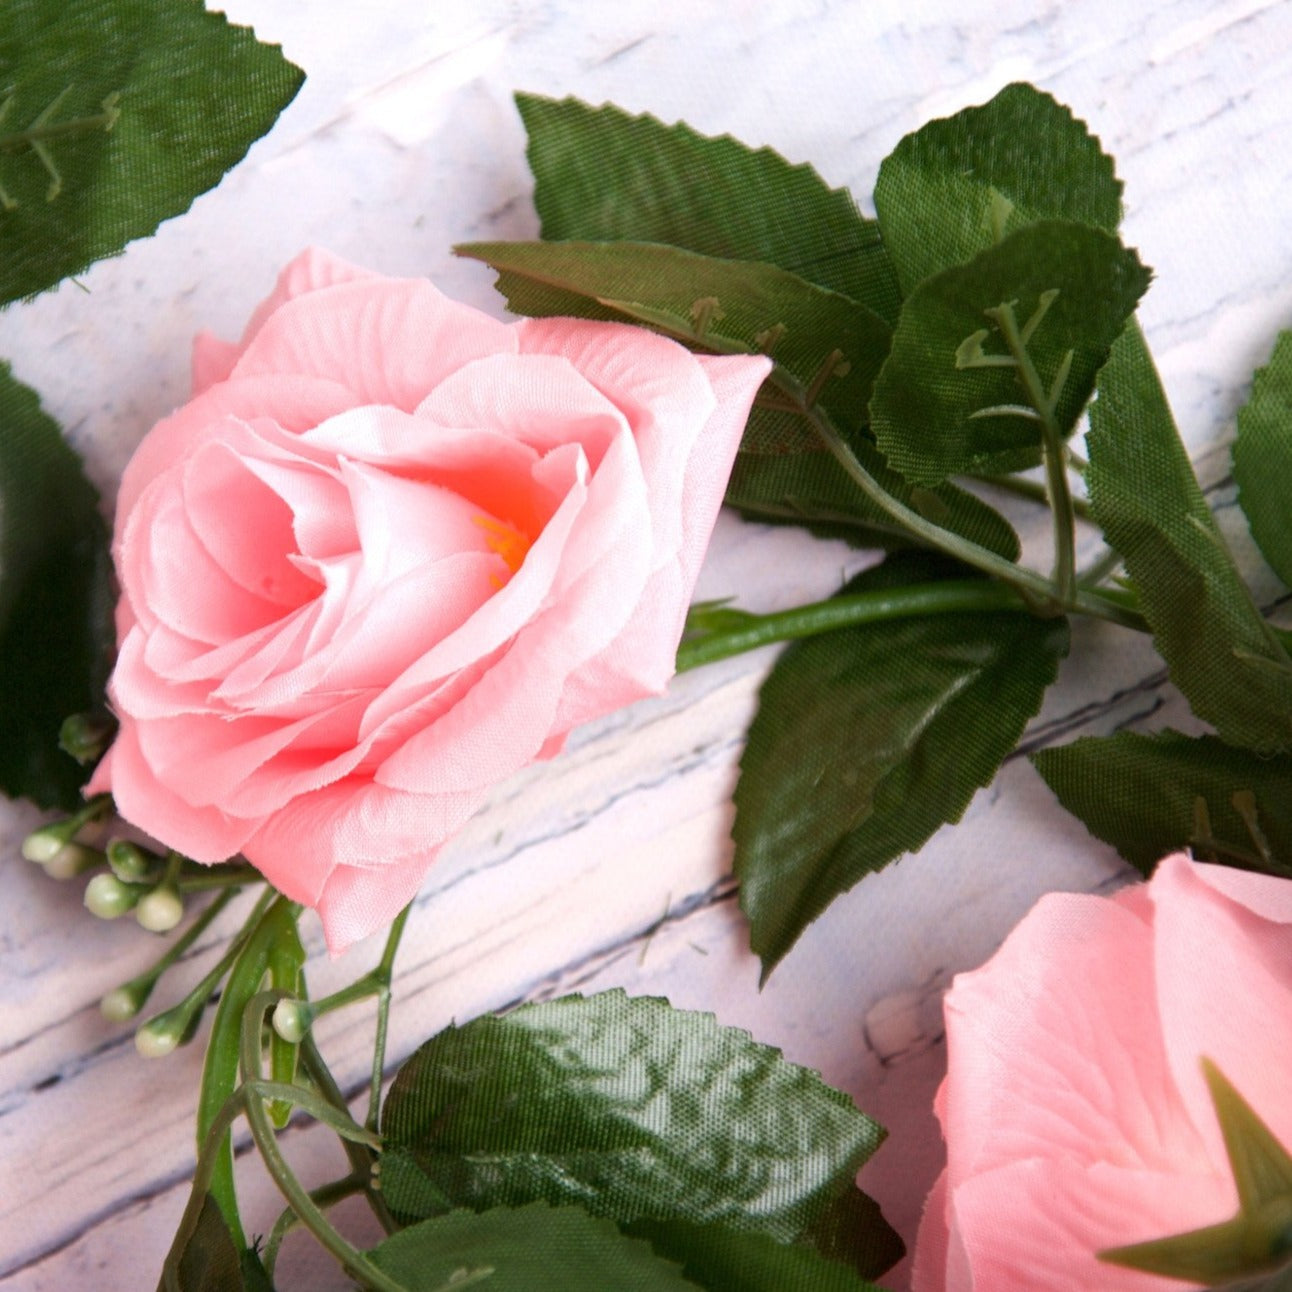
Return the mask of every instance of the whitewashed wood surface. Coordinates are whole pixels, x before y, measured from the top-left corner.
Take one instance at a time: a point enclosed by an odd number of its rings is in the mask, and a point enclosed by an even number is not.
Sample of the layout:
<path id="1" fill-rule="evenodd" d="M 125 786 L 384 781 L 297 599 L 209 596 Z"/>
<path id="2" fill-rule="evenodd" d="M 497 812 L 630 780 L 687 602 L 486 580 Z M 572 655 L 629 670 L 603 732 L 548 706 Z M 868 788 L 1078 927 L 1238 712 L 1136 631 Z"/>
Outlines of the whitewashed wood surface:
<path id="1" fill-rule="evenodd" d="M 1159 273 L 1141 312 L 1181 426 L 1223 516 L 1234 518 L 1225 447 L 1246 384 L 1292 312 L 1292 7 L 1277 0 L 993 0 L 616 0 L 476 0 L 472 3 L 229 0 L 228 12 L 282 46 L 310 77 L 276 128 L 218 188 L 152 238 L 62 290 L 0 315 L 0 349 L 66 428 L 107 497 L 140 435 L 186 395 L 189 337 L 201 326 L 234 337 L 284 261 L 311 242 L 390 274 L 428 274 L 450 293 L 501 314 L 487 270 L 451 257 L 453 242 L 536 234 L 514 89 L 606 100 L 776 148 L 852 189 L 868 212 L 877 165 L 905 131 L 1029 78 L 1073 107 L 1115 155 L 1126 184 L 1126 238 Z M 909 1239 L 941 1150 L 928 1102 L 942 1069 L 938 994 L 954 972 L 981 962 L 1041 891 L 1117 883 L 1121 864 L 1059 809 L 1024 759 L 1015 756 L 957 827 L 848 895 L 798 946 L 761 994 L 730 878 L 730 799 L 743 734 L 770 651 L 678 678 L 668 694 L 578 733 L 564 757 L 506 782 L 435 868 L 419 898 L 397 967 L 391 1063 L 448 1020 L 573 989 L 618 985 L 718 1013 L 848 1090 L 893 1133 L 862 1178 Z M 55 885 L 17 854 L 34 812 L 3 805 L 0 827 L 0 1292 L 151 1288 L 187 1194 L 201 1044 L 158 1062 L 137 1058 L 129 1030 L 101 1021 L 97 998 L 150 961 L 156 948 L 131 922 L 103 925 L 83 912 L 79 885 Z M 1078 624 L 1071 658 L 1027 738 L 1036 743 L 1133 724 L 1185 723 L 1185 710 L 1144 641 L 1113 628 Z M 863 559 L 845 549 L 723 517 L 698 592 L 766 610 L 827 594 Z M 347 1089 L 363 1086 L 371 1016 L 361 1007 L 327 1019 L 320 1038 Z M 350 1286 L 331 1261 L 291 1238 L 282 1286 L 326 1291 Z M 319 1184 L 338 1166 L 328 1136 L 293 1128 L 284 1139 L 304 1178 Z M 270 1185 L 242 1158 L 249 1230 L 265 1232 L 280 1209 Z M 310 968 L 316 992 L 356 977 L 376 957 L 376 943 Z M 209 936 L 181 970 L 187 984 L 212 962 L 217 939 Z M 1275 586 L 1248 543 L 1241 556 L 1267 602 Z"/>

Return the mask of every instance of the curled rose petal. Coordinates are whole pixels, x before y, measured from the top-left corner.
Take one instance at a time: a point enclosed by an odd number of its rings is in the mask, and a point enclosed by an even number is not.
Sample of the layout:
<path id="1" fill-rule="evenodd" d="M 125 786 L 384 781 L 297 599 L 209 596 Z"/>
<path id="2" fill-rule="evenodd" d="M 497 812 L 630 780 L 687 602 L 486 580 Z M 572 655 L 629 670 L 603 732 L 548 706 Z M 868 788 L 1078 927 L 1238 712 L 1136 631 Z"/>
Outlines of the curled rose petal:
<path id="1" fill-rule="evenodd" d="M 662 689 L 671 675 L 685 613 L 749 408 L 771 364 L 761 357 L 705 358 L 636 327 L 561 319 L 504 324 L 443 297 L 429 282 L 386 279 L 314 250 L 289 265 L 236 344 L 201 336 L 194 347 L 194 398 L 149 432 L 123 475 L 113 546 L 123 596 L 118 611 L 119 659 L 109 691 L 122 728 L 91 787 L 111 790 L 124 817 L 165 844 L 207 863 L 240 851 L 286 894 L 318 909 L 333 953 L 383 926 L 413 895 L 440 848 L 480 806 L 495 781 L 558 750 L 571 727 Z"/>

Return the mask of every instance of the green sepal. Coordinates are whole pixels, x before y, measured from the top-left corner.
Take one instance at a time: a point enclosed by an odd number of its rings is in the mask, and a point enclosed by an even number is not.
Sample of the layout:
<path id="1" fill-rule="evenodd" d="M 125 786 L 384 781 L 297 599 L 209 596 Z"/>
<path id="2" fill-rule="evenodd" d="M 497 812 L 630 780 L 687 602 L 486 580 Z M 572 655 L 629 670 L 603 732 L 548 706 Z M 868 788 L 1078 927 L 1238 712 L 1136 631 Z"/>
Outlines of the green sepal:
<path id="1" fill-rule="evenodd" d="M 1031 761 L 1065 808 L 1146 875 L 1170 851 L 1190 848 L 1198 857 L 1281 874 L 1292 873 L 1292 755 L 1263 756 L 1227 745 L 1214 736 L 1190 736 L 1169 730 L 1150 735 L 1123 731 L 1107 737 L 1089 737 L 1031 754 Z M 1267 850 L 1270 861 L 1262 859 L 1261 849 Z"/>
<path id="2" fill-rule="evenodd" d="M 1201 492 L 1140 331 L 1133 323 L 1117 341 L 1098 381 L 1098 396 L 1090 408 L 1088 488 L 1091 511 L 1110 545 L 1121 554 L 1134 585 L 1139 608 L 1152 629 L 1155 644 L 1195 714 L 1212 725 L 1226 742 L 1265 753 L 1292 750 L 1292 660 L 1254 603 Z"/>
<path id="3" fill-rule="evenodd" d="M 765 262 L 867 306 L 892 324 L 900 299 L 893 269 L 880 239 L 877 222 L 861 216 L 850 193 L 829 187 L 809 165 L 793 165 L 769 148 L 753 149 L 729 136 L 707 138 L 684 124 L 666 125 L 651 115 L 632 116 L 612 105 L 593 107 L 569 97 L 560 101 L 520 93 L 515 98 L 528 134 L 528 158 L 535 180 L 534 200 L 545 240 L 660 242 L 719 258 Z"/>
<path id="4" fill-rule="evenodd" d="M 1040 308 L 1044 311 L 1026 347 L 1043 385 L 1050 387 L 1066 371 L 1053 415 L 1061 436 L 1070 435 L 1089 398 L 1098 372 L 1149 282 L 1149 270 L 1111 234 L 1072 222 L 1046 221 L 1026 225 L 966 264 L 943 270 L 919 284 L 907 298 L 870 402 L 870 426 L 891 466 L 912 482 L 931 486 L 956 473 L 999 474 L 1037 463 L 1042 437 L 1039 422 L 1017 410 L 1034 407 L 1015 367 L 980 362 L 1009 357 L 999 328 L 984 312 L 1012 302 L 1021 326 Z"/>
<path id="5" fill-rule="evenodd" d="M 907 294 L 930 275 L 967 261 L 1009 233 L 1038 220 L 1065 220 L 1115 233 L 1121 214 L 1121 184 L 1108 157 L 1083 122 L 1049 95 L 1024 82 L 1007 85 L 989 102 L 928 123 L 903 139 L 881 165 L 874 199 L 885 243 Z"/>
<path id="6" fill-rule="evenodd" d="M 276 47 L 260 44 L 249 29 L 231 25 L 221 13 L 207 12 L 197 0 L 64 0 L 6 0 L 0 43 L 7 106 L 0 122 L 0 224 L 7 253 L 0 264 L 0 303 L 42 291 L 155 230 L 161 221 L 184 212 L 198 195 L 215 185 L 269 127 L 298 90 L 304 76 Z M 32 128 L 55 133 L 27 143 Z"/>
<path id="7" fill-rule="evenodd" d="M 742 760 L 733 830 L 741 905 L 751 922 L 751 945 L 763 961 L 765 978 L 806 928 L 835 898 L 897 857 L 921 847 L 942 824 L 958 820 L 979 788 L 989 783 L 1033 716 L 1068 647 L 1067 621 L 1012 611 L 946 613 L 847 628 L 795 643 L 782 654 L 764 683 Z M 854 578 L 840 594 L 969 577 L 966 567 L 927 553 L 905 552 Z"/>

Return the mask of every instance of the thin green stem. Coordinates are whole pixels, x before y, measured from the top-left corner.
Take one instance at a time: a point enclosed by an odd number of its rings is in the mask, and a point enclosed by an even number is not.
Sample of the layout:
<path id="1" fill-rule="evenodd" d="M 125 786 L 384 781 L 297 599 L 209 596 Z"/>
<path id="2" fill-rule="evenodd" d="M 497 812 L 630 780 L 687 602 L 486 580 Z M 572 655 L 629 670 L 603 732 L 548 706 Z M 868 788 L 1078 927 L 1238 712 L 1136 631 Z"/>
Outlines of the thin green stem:
<path id="1" fill-rule="evenodd" d="M 349 1197 L 367 1190 L 367 1182 L 352 1175 L 311 1190 L 309 1196 L 312 1202 L 321 1209 L 329 1207 Z M 281 1213 L 271 1230 L 265 1246 L 262 1258 L 266 1274 L 272 1281 L 282 1241 L 294 1226 L 301 1222 L 292 1207 L 287 1207 Z"/>
<path id="2" fill-rule="evenodd" d="M 677 657 L 678 673 L 778 641 L 797 639 L 860 624 L 967 611 L 1030 610 L 1030 603 L 1012 588 L 978 579 L 920 584 L 889 590 L 848 594 L 785 611 L 759 615 L 746 615 L 739 626 L 681 643 Z"/>
<path id="3" fill-rule="evenodd" d="M 411 908 L 411 902 L 396 917 L 391 926 L 381 958 L 374 972 L 379 976 L 380 985 L 378 991 L 376 1025 L 368 1111 L 365 1124 L 375 1131 L 379 1123 L 382 1085 L 387 1037 L 393 967 L 395 958 Z"/>
<path id="4" fill-rule="evenodd" d="M 149 968 L 122 986 L 122 990 L 147 994 L 170 967 L 182 957 L 239 892 L 234 889 L 227 889 L 216 897 L 196 918 L 188 928 L 175 940 L 167 951 Z"/>
<path id="5" fill-rule="evenodd" d="M 230 888 L 244 887 L 264 880 L 263 875 L 250 865 L 225 865 L 214 867 L 195 867 L 191 869 L 186 865 L 180 872 L 177 886 L 180 892 L 185 894 Z"/>
<path id="6" fill-rule="evenodd" d="M 1144 626 L 1141 616 L 1126 612 L 1114 601 L 1099 593 L 1078 589 L 1069 601 L 1063 603 L 1053 582 L 927 520 L 889 494 L 864 468 L 825 412 L 817 406 L 809 407 L 800 403 L 798 410 L 808 421 L 843 469 L 866 496 L 909 531 L 930 546 L 985 572 L 1017 590 L 1034 610 L 1042 606 L 1081 613 L 1139 630 Z M 802 388 L 781 369 L 775 369 L 771 379 L 793 397 Z"/>
<path id="7" fill-rule="evenodd" d="M 1029 500 L 1048 505 L 1049 497 L 1044 484 L 1021 477 L 971 473 L 965 477 Z M 1070 499 L 1074 514 L 1085 521 L 1093 518 L 1088 502 L 1083 498 L 1072 495 Z"/>
<path id="8" fill-rule="evenodd" d="M 287 1203 L 325 1249 L 338 1260 L 344 1271 L 373 1292 L 405 1292 L 403 1285 L 385 1274 L 337 1231 L 294 1174 L 281 1151 L 264 1102 L 250 1085 L 247 1090 L 246 1111 L 251 1133 L 266 1167 Z M 282 992 L 271 990 L 256 994 L 243 1008 L 239 1051 L 241 1069 L 248 1082 L 260 1082 L 261 1032 L 267 1012 L 284 996 Z"/>
<path id="9" fill-rule="evenodd" d="M 216 1011 L 205 1060 L 198 1104 L 197 1128 L 199 1144 L 205 1141 L 209 1126 L 232 1093 L 237 1082 L 239 1035 L 243 1007 L 258 989 L 268 965 L 269 950 L 277 922 L 292 905 L 269 888 L 260 898 L 217 969 L 229 967 L 229 980 Z M 238 1247 L 247 1246 L 238 1211 L 233 1174 L 233 1158 L 230 1137 L 226 1133 L 217 1149 L 210 1190 Z"/>
<path id="10" fill-rule="evenodd" d="M 1017 364 L 1017 372 L 1029 401 L 1040 418 L 1047 495 L 1053 515 L 1054 531 L 1054 566 L 1052 578 L 1057 590 L 1057 601 L 1062 604 L 1071 604 L 1076 592 L 1075 555 L 1075 515 L 1067 477 L 1066 442 L 1054 415 L 1066 368 L 1051 391 L 1047 392 L 1034 365 L 1024 335 L 1020 332 L 1011 304 L 1003 304 L 986 312 L 998 322 L 1005 342 Z"/>
<path id="11" fill-rule="evenodd" d="M 1122 565 L 1124 557 L 1112 547 L 1107 547 L 1083 572 L 1078 574 L 1078 585 L 1093 588 L 1098 586 Z"/>

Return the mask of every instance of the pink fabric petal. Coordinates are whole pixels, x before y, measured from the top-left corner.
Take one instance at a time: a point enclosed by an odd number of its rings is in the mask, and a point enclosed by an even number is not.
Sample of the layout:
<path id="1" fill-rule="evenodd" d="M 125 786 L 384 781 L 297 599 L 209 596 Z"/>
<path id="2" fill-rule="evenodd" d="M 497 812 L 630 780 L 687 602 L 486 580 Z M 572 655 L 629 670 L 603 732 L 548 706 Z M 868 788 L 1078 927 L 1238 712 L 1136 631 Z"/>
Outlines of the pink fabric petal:
<path id="1" fill-rule="evenodd" d="M 371 280 L 336 285 L 287 302 L 268 317 L 244 349 L 231 375 L 237 379 L 269 374 L 297 374 L 339 381 L 353 393 L 356 404 L 388 404 L 411 412 L 437 384 L 470 360 L 515 349 L 512 330 L 488 316 L 447 299 L 425 280 Z"/>

